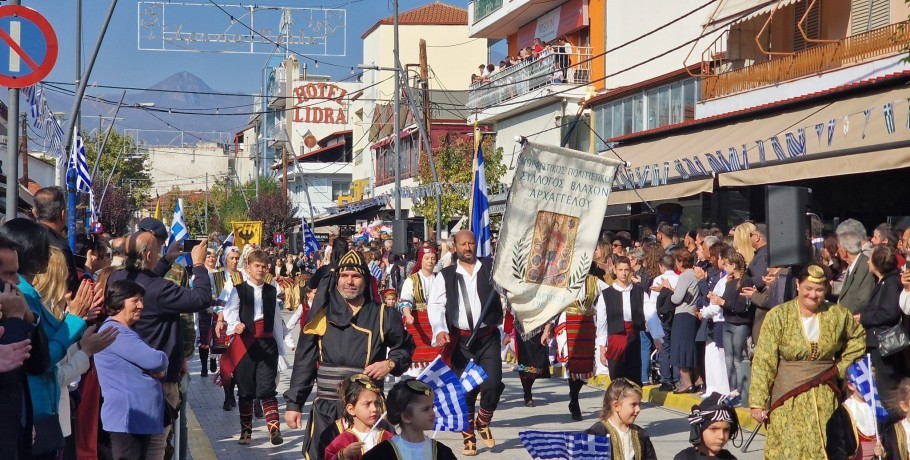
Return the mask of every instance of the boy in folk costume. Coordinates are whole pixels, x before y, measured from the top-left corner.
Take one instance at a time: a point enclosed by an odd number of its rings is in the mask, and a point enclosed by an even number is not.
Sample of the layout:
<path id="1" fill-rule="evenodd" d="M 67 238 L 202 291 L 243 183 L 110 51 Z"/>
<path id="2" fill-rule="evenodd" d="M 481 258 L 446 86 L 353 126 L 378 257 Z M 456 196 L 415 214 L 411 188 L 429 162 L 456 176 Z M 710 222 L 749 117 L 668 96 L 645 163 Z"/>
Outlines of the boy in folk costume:
<path id="1" fill-rule="evenodd" d="M 432 346 L 432 330 L 427 313 L 427 300 L 430 296 L 431 289 L 435 275 L 433 272 L 437 259 L 436 251 L 429 247 L 420 247 L 417 253 L 417 261 L 410 275 L 403 281 L 398 308 L 404 318 L 407 329 L 414 339 L 416 347 L 412 360 L 412 366 L 408 373 L 416 376 L 421 368 L 431 363 L 442 350 Z"/>
<path id="2" fill-rule="evenodd" d="M 253 413 L 253 400 L 257 398 L 261 401 L 272 445 L 282 444 L 276 396 L 278 362 L 283 352 L 283 341 L 276 339 L 284 336 L 281 316 L 277 304 L 278 290 L 265 280 L 268 269 L 268 255 L 259 249 L 249 253 L 246 262 L 247 280 L 234 286 L 224 308 L 224 315 L 228 329 L 234 336 L 222 366 L 222 378 L 227 378 L 232 372 L 238 388 L 241 429 L 239 444 L 249 444 L 251 440 Z"/>
<path id="3" fill-rule="evenodd" d="M 641 347 L 640 332 L 645 331 L 647 326 L 644 310 L 645 291 L 641 287 L 631 283 L 631 264 L 627 257 L 622 256 L 616 259 L 614 267 L 615 280 L 611 286 L 603 291 L 596 305 L 598 330 L 597 341 L 600 351 L 601 362 L 608 365 L 611 379 L 624 377 L 637 385 L 641 386 Z"/>

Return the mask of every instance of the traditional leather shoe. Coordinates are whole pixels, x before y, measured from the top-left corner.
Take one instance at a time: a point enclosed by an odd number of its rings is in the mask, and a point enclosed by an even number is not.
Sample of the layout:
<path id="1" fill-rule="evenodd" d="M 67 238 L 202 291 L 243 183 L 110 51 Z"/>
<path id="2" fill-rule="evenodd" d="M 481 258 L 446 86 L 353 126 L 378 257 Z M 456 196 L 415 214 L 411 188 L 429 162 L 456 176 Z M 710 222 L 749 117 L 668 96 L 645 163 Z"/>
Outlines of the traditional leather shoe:
<path id="1" fill-rule="evenodd" d="M 241 430 L 240 439 L 239 437 L 238 444 L 243 445 L 249 445 L 251 442 L 251 431 L 245 430 Z"/>
<path id="2" fill-rule="evenodd" d="M 478 454 L 476 443 L 476 438 L 464 438 L 464 447 L 462 453 L 465 456 L 477 456 Z"/>
<path id="3" fill-rule="evenodd" d="M 268 425 L 271 445 L 279 445 L 283 443 L 283 438 L 280 429 L 280 422 L 269 422 Z"/>
<path id="4" fill-rule="evenodd" d="M 535 407 L 535 403 L 534 403 L 533 399 L 532 399 L 525 400 L 525 404 L 524 402 L 525 407 Z"/>
<path id="5" fill-rule="evenodd" d="M 482 443 L 488 448 L 493 448 L 496 443 L 490 429 L 490 426 L 481 424 L 478 419 L 475 425 L 477 434 L 478 434 Z"/>

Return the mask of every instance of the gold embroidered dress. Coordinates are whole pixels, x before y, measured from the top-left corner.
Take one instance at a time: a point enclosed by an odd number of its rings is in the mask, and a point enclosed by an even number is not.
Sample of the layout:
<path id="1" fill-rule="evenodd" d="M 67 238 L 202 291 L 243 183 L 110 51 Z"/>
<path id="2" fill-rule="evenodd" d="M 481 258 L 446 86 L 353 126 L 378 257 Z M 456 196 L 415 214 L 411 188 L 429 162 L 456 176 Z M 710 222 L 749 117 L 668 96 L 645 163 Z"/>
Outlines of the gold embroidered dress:
<path id="1" fill-rule="evenodd" d="M 798 298 L 771 309 L 765 319 L 752 363 L 752 379 L 749 395 L 749 407 L 766 409 L 770 407 L 769 401 L 781 361 L 829 361 L 835 366 L 839 378 L 843 379 L 849 365 L 865 353 L 865 331 L 845 307 L 824 301 L 816 314 L 818 321 L 818 341 L 810 341 L 805 332 L 798 304 Z M 835 393 L 828 385 L 817 385 L 787 399 L 770 413 L 764 455 L 764 459 L 825 459 L 826 423 L 840 403 Z"/>

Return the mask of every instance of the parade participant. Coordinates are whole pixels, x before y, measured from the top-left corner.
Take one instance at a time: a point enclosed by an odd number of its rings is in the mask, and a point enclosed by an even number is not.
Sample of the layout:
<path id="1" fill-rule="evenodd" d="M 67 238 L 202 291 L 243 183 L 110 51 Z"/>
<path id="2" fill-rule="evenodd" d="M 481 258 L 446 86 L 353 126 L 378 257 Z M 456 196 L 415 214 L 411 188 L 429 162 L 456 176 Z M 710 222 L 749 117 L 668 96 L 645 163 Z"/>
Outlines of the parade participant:
<path id="1" fill-rule="evenodd" d="M 210 308 L 203 312 L 196 313 L 197 343 L 201 367 L 200 377 L 207 377 L 209 371 L 214 372 L 217 370 L 215 356 L 209 357 L 210 349 L 212 348 L 214 327 L 214 323 L 217 317 L 214 312 L 214 304 Z M 216 270 L 216 266 L 217 256 L 215 250 L 207 248 L 204 264 L 209 273 L 210 282 L 213 286 L 214 292 L 214 283 L 212 283 L 213 274 Z"/>
<path id="2" fill-rule="evenodd" d="M 241 425 L 239 444 L 248 445 L 251 441 L 254 398 L 258 398 L 261 402 L 269 431 L 270 441 L 274 446 L 284 442 L 280 430 L 276 392 L 278 362 L 283 352 L 283 342 L 275 337 L 283 338 L 283 329 L 280 311 L 277 307 L 277 289 L 264 281 L 268 266 L 268 256 L 262 250 L 255 250 L 248 255 L 247 264 L 248 279 L 243 283 L 237 284 L 228 298 L 223 312 L 229 329 L 235 336 L 222 362 L 222 380 L 231 379 L 236 381 L 239 395 L 239 410 Z"/>
<path id="3" fill-rule="evenodd" d="M 294 328 L 298 326 L 302 328 L 314 299 L 316 290 L 310 288 L 305 285 L 305 281 L 300 280 L 300 289 L 302 300 L 300 305 L 288 321 L 287 324 L 287 331 L 284 340 L 287 349 L 291 351 L 296 350 L 296 343 L 294 339 L 293 332 Z"/>
<path id="4" fill-rule="evenodd" d="M 580 421 L 582 416 L 578 399 L 581 390 L 587 379 L 594 375 L 597 327 L 595 315 L 596 311 L 595 305 L 601 294 L 609 286 L 592 273 L 596 267 L 592 264 L 591 271 L 578 294 L 578 298 L 563 311 L 557 318 L 556 324 L 557 358 L 563 363 L 569 382 L 570 397 L 569 410 L 573 420 Z"/>
<path id="5" fill-rule="evenodd" d="M 517 368 L 523 391 L 524 403 L 526 407 L 535 407 L 532 394 L 532 387 L 537 378 L 551 378 L 549 351 L 549 342 L 552 337 L 553 321 L 547 321 L 540 331 L 524 340 L 521 334 L 515 333 L 515 352 L 518 364 Z M 513 334 L 519 327 L 515 325 L 516 320 L 510 309 L 505 312 L 505 319 L 503 323 L 504 333 L 502 345 L 507 346 Z"/>
<path id="6" fill-rule="evenodd" d="M 657 460 L 654 447 L 647 432 L 634 423 L 641 410 L 642 391 L 640 386 L 625 378 L 619 377 L 612 381 L 605 392 L 600 420 L 588 429 L 584 433 L 600 436 L 610 437 L 612 444 L 611 460 Z"/>
<path id="7" fill-rule="evenodd" d="M 382 299 L 383 306 L 394 308 L 397 308 L 398 298 L 397 291 L 394 289 L 385 289 L 381 291 L 380 295 Z"/>
<path id="8" fill-rule="evenodd" d="M 435 423 L 434 400 L 431 389 L 424 383 L 414 379 L 407 378 L 393 385 L 386 401 L 388 408 L 388 421 L 400 427 L 400 434 L 379 444 L 364 456 L 362 460 L 455 460 L 455 455 L 448 447 L 437 441 L 426 436 L 424 432 L 433 428 Z"/>
<path id="9" fill-rule="evenodd" d="M 848 366 L 846 387 L 848 391 L 848 397 L 835 411 L 827 423 L 826 430 L 827 438 L 826 451 L 828 460 L 862 460 L 881 459 L 884 454 L 881 440 L 878 436 L 878 431 L 875 411 L 865 400 L 859 389 L 863 384 L 868 385 L 868 379 L 859 363 L 855 363 Z"/>
<path id="10" fill-rule="evenodd" d="M 416 376 L 420 368 L 425 366 L 434 360 L 441 350 L 432 346 L 433 338 L 433 331 L 427 313 L 427 301 L 430 297 L 435 276 L 433 270 L 436 264 L 436 251 L 429 247 L 418 248 L 417 257 L 418 262 L 411 273 L 403 282 L 398 307 L 404 318 L 408 331 L 414 339 L 416 347 L 412 361 L 412 369 L 407 372 Z"/>
<path id="11" fill-rule="evenodd" d="M 882 434 L 882 441 L 887 459 L 907 460 L 910 455 L 910 422 L 910 378 L 905 378 L 899 383 L 895 393 L 895 400 L 891 406 L 891 413 L 901 418 L 885 429 Z"/>
<path id="12" fill-rule="evenodd" d="M 720 393 L 712 393 L 699 404 L 692 407 L 692 411 L 688 418 L 690 426 L 690 436 L 689 441 L 694 445 L 679 452 L 673 460 L 707 460 L 713 458 L 720 460 L 736 460 L 735 456 L 723 448 L 728 441 L 736 438 L 739 428 L 738 418 L 735 410 Z"/>
<path id="13" fill-rule="evenodd" d="M 490 429 L 490 424 L 504 387 L 502 380 L 502 360 L 500 352 L 499 326 L 503 319 L 503 308 L 499 296 L 494 289 L 491 278 L 492 264 L 491 259 L 478 259 L 476 255 L 476 238 L 470 230 L 461 230 L 455 235 L 457 264 L 443 269 L 433 282 L 427 305 L 428 314 L 434 339 L 432 345 L 446 347 L 445 355 L 451 362 L 451 367 L 459 376 L 471 360 L 484 369 L 488 378 L 465 397 L 469 419 L 468 431 L 462 433 L 464 444 L 463 454 L 470 456 L 477 455 L 475 430 L 487 448 L 495 447 L 495 442 Z M 475 419 L 475 405 L 480 394 L 480 408 Z"/>
<path id="14" fill-rule="evenodd" d="M 285 420 L 291 429 L 301 428 L 302 418 L 301 410 L 316 383 L 317 389 L 304 439 L 304 455 L 309 460 L 322 459 L 326 446 L 320 442 L 320 436 L 342 413 L 336 390 L 340 382 L 354 374 L 364 373 L 380 387 L 384 378 L 389 374 L 400 376 L 410 365 L 414 347 L 413 340 L 404 328 L 400 313 L 395 309 L 381 306 L 373 300 L 368 288 L 369 271 L 361 255 L 355 251 L 350 251 L 341 257 L 328 274 L 321 279 L 313 305 L 299 337 L 289 389 L 284 395 L 286 401 Z"/>
<path id="15" fill-rule="evenodd" d="M 394 434 L 382 428 L 372 429 L 383 413 L 385 406 L 380 388 L 375 385 L 369 377 L 363 374 L 356 374 L 343 381 L 339 388 L 339 398 L 345 405 L 344 411 L 341 421 L 344 428 L 325 449 L 325 459 L 339 459 L 360 460 L 364 454 L 381 442 L 392 438 Z"/>
<path id="16" fill-rule="evenodd" d="M 644 307 L 645 290 L 631 283 L 631 267 L 629 259 L 625 257 L 618 257 L 614 265 L 615 280 L 612 285 L 603 291 L 596 304 L 598 330 L 597 343 L 600 348 L 600 361 L 609 367 L 609 372 L 612 379 L 624 377 L 637 384 L 641 385 L 641 349 L 640 332 L 646 330 Z"/>
<path id="17" fill-rule="evenodd" d="M 760 423 L 767 422 L 768 429 L 765 446 L 765 458 L 825 458 L 826 435 L 819 427 L 824 426 L 838 405 L 838 378 L 843 378 L 849 365 L 864 354 L 865 346 L 865 331 L 846 308 L 824 301 L 828 280 L 822 266 L 812 264 L 803 269 L 798 277 L 798 298 L 769 310 L 762 327 L 761 337 L 752 360 L 749 402 L 752 417 Z"/>
<path id="18" fill-rule="evenodd" d="M 244 278 L 238 268 L 241 252 L 236 246 L 229 246 L 225 249 L 224 256 L 225 263 L 223 269 L 209 274 L 212 287 L 213 305 L 213 311 L 216 318 L 212 350 L 214 354 L 222 355 L 227 348 L 230 336 L 227 330 L 227 325 L 224 319 L 223 308 L 234 286 L 243 282 Z M 234 395 L 236 384 L 232 378 L 225 382 L 221 382 L 224 390 L 223 410 L 230 411 L 237 403 Z"/>

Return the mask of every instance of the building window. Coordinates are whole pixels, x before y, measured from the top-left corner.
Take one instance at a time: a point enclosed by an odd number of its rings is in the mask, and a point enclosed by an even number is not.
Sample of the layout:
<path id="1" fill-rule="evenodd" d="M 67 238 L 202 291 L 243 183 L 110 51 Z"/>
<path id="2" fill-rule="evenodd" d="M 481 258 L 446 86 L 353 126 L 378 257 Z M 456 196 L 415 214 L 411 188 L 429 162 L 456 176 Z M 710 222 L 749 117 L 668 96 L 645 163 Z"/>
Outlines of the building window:
<path id="1" fill-rule="evenodd" d="M 350 196 L 350 189 L 351 181 L 332 181 L 332 200 L 337 201 L 339 197 L 344 196 Z"/>
<path id="2" fill-rule="evenodd" d="M 605 139 L 684 122 L 695 118 L 695 105 L 700 99 L 698 78 L 688 78 L 688 79 L 649 89 L 622 99 L 606 103 L 594 109 L 594 126 L 599 136 Z M 607 148 L 599 138 L 595 149 L 601 151 Z"/>
<path id="3" fill-rule="evenodd" d="M 856 35 L 891 24 L 890 13 L 891 0 L 851 0 L 851 35 Z"/>

